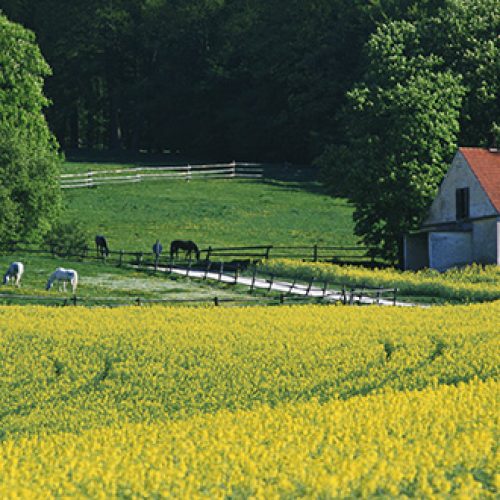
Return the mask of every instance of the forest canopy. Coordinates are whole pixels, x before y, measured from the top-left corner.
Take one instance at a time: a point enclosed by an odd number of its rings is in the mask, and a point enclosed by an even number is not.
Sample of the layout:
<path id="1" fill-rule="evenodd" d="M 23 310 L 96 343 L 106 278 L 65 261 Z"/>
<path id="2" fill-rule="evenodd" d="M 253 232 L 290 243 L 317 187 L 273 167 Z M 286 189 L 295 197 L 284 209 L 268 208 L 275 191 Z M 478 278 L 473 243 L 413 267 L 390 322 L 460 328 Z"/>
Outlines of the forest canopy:
<path id="1" fill-rule="evenodd" d="M 319 164 L 330 192 L 348 197 L 356 204 L 356 230 L 366 243 L 381 245 L 386 256 L 396 257 L 401 233 L 419 224 L 457 145 L 489 146 L 498 132 L 500 65 L 498 32 L 500 28 L 497 0 L 127 0 L 2 0 L 0 6 L 8 17 L 33 30 L 54 74 L 47 80 L 46 91 L 53 104 L 46 113 L 49 124 L 64 149 L 74 148 L 173 151 L 200 157 L 298 162 Z M 409 210 L 398 210 L 408 193 L 411 204 Z"/>

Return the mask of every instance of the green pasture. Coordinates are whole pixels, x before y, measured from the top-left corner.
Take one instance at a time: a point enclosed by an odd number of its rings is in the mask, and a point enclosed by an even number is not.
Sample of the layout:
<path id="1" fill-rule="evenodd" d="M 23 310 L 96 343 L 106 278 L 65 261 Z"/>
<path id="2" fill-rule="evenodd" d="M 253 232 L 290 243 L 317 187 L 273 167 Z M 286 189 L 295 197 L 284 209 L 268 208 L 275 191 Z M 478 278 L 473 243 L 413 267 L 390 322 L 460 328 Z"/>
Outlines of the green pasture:
<path id="1" fill-rule="evenodd" d="M 96 234 L 105 234 L 111 250 L 149 251 L 158 237 L 166 247 L 173 239 L 191 239 L 201 247 L 259 245 L 268 244 L 289 246 L 336 245 L 353 245 L 358 242 L 353 233 L 352 207 L 346 200 L 332 198 L 326 195 L 317 179 L 316 171 L 310 168 L 299 168 L 266 166 L 264 170 L 264 178 L 255 180 L 239 179 L 211 180 L 158 180 L 139 183 L 64 190 L 65 220 L 81 220 L 88 231 L 90 239 Z M 64 169 L 67 173 L 92 169 L 133 167 L 133 164 L 108 164 L 66 163 Z"/>
<path id="2" fill-rule="evenodd" d="M 168 275 L 158 272 L 116 266 L 97 261 L 87 261 L 19 253 L 13 254 L 0 254 L 0 270 L 2 277 L 10 262 L 17 260 L 24 262 L 25 270 L 20 289 L 11 284 L 0 286 L 0 304 L 5 303 L 61 305 L 65 298 L 70 299 L 73 295 L 69 284 L 66 292 L 59 291 L 56 283 L 49 292 L 45 288 L 48 278 L 57 266 L 74 269 L 78 272 L 79 278 L 77 297 L 83 299 L 85 305 L 103 305 L 108 306 L 135 303 L 136 299 L 159 299 L 167 301 L 202 300 L 210 300 L 216 296 L 220 299 L 249 299 L 248 294 L 239 287 L 213 282 L 191 279 L 176 275 Z M 15 295 L 23 295 L 16 299 Z"/>

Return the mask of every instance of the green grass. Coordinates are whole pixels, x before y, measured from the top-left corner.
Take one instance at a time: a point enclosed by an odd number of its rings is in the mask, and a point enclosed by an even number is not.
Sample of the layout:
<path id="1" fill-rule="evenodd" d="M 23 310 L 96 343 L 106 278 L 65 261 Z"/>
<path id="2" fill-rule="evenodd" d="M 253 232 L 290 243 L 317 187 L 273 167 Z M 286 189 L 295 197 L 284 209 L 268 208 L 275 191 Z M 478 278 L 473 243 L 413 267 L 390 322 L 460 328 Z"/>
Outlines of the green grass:
<path id="1" fill-rule="evenodd" d="M 98 262 L 64 259 L 30 254 L 0 255 L 0 271 L 3 275 L 8 266 L 14 259 L 22 261 L 25 266 L 25 272 L 22 278 L 22 285 L 19 289 L 10 285 L 0 287 L 0 294 L 9 296 L 0 298 L 0 303 L 19 303 L 62 304 L 64 297 L 68 298 L 72 297 L 71 286 L 67 287 L 66 293 L 58 290 L 56 283 L 49 292 L 44 289 L 50 274 L 58 267 L 74 268 L 79 273 L 79 282 L 76 295 L 85 301 L 85 305 L 112 305 L 125 304 L 133 301 L 137 298 L 171 300 L 175 301 L 204 299 L 209 300 L 216 296 L 222 299 L 248 298 L 241 289 L 232 286 L 190 279 L 185 277 L 119 267 Z M 39 296 L 43 299 L 15 298 L 14 295 Z M 106 299 L 101 302 L 95 301 L 96 298 Z"/>
<path id="2" fill-rule="evenodd" d="M 66 220 L 78 219 L 83 222 L 91 237 L 96 234 L 106 235 L 111 250 L 135 250 L 148 252 L 158 237 L 165 246 L 173 239 L 191 239 L 203 248 L 210 246 L 254 245 L 267 244 L 291 246 L 334 245 L 352 245 L 358 242 L 353 233 L 352 208 L 346 200 L 331 198 L 324 193 L 312 169 L 301 169 L 266 167 L 263 180 L 194 180 L 190 182 L 176 180 L 152 181 L 134 184 L 100 186 L 94 189 L 73 189 L 64 191 Z M 81 163 L 65 163 L 65 172 L 85 171 L 91 164 Z M 91 168 L 112 167 L 127 167 L 127 165 L 98 165 L 92 164 Z"/>

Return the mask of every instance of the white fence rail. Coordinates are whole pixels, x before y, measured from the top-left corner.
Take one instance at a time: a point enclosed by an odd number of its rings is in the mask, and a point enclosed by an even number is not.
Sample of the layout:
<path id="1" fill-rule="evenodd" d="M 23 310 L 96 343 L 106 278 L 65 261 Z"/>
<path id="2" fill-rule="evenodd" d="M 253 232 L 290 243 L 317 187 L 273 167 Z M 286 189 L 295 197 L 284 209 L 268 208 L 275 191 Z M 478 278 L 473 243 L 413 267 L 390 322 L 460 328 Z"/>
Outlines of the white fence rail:
<path id="1" fill-rule="evenodd" d="M 231 162 L 231 163 L 160 166 L 145 166 L 122 169 L 99 170 L 70 174 L 61 174 L 60 179 L 61 189 L 98 187 L 98 185 L 132 183 L 153 180 L 183 179 L 187 180 L 196 179 L 253 178 L 262 178 L 263 170 L 259 163 L 241 163 Z"/>

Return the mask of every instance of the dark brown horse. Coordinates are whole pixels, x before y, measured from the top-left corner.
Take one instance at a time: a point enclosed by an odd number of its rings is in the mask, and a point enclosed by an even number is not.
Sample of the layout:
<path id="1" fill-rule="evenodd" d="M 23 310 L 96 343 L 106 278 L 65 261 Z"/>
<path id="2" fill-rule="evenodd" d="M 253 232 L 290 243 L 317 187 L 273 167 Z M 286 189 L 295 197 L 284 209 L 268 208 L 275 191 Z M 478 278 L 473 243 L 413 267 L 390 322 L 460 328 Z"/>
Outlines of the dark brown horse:
<path id="1" fill-rule="evenodd" d="M 194 252 L 198 261 L 200 258 L 200 252 L 197 245 L 193 241 L 189 240 L 175 240 L 171 242 L 170 249 L 170 258 L 178 257 L 179 250 L 183 250 L 185 253 L 185 258 L 191 258 L 192 253 Z"/>
<path id="2" fill-rule="evenodd" d="M 105 237 L 101 235 L 96 235 L 95 239 L 97 255 L 99 256 L 99 255 L 103 256 L 104 255 L 108 256 L 109 254 L 109 250 Z"/>

